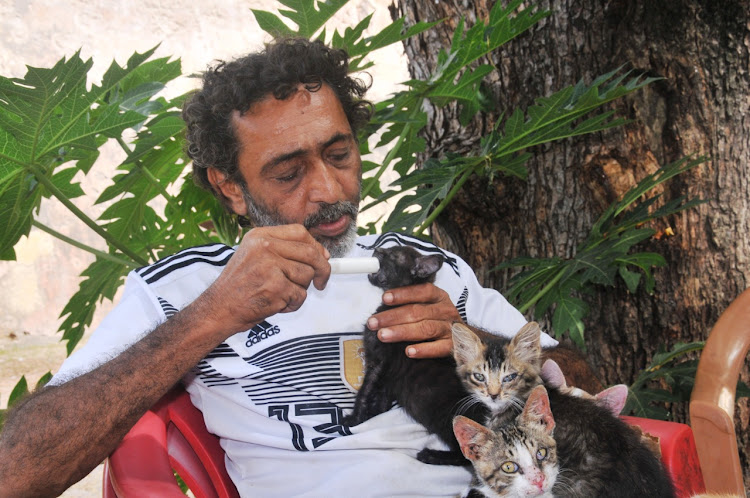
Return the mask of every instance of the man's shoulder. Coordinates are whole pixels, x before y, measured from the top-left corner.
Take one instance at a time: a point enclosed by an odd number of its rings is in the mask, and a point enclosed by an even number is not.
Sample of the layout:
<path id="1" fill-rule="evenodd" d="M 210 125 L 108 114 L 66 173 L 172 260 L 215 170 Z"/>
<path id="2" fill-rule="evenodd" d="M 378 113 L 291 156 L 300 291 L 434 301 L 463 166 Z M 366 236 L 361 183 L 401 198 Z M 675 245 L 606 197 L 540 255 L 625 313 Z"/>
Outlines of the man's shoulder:
<path id="1" fill-rule="evenodd" d="M 137 269 L 133 271 L 148 284 L 155 284 L 160 281 L 173 279 L 177 277 L 203 270 L 220 270 L 224 267 L 235 252 L 234 248 L 221 243 L 212 243 L 204 245 L 187 248 L 157 261 L 149 265 Z"/>
<path id="2" fill-rule="evenodd" d="M 386 232 L 382 234 L 368 235 L 358 237 L 355 250 L 368 255 L 375 249 L 396 246 L 407 246 L 412 247 L 425 254 L 439 254 L 443 256 L 446 266 L 452 268 L 456 275 L 460 275 L 459 268 L 459 262 L 462 261 L 458 256 L 437 246 L 431 242 L 408 234 L 393 232 Z"/>

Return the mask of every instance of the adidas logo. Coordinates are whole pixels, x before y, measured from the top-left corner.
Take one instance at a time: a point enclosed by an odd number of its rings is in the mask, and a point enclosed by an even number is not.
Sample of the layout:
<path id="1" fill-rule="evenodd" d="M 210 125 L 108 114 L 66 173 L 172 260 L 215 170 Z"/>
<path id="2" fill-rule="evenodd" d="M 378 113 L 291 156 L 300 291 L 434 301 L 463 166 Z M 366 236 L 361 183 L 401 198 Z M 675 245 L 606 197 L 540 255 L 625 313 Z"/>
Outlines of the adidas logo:
<path id="1" fill-rule="evenodd" d="M 280 333 L 279 325 L 272 325 L 264 320 L 249 331 L 246 343 L 246 347 L 250 347 L 273 335 Z"/>

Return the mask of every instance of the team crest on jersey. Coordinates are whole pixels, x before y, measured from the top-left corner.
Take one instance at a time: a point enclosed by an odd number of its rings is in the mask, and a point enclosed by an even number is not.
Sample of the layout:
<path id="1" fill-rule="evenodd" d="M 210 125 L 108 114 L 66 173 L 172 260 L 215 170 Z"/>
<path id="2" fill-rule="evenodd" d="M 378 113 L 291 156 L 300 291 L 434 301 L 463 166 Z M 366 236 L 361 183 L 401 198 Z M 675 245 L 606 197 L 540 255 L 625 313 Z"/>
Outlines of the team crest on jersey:
<path id="1" fill-rule="evenodd" d="M 249 330 L 245 346 L 249 348 L 274 335 L 278 334 L 280 330 L 278 325 L 273 325 L 265 320 L 255 326 L 250 331 Z"/>
<path id="2" fill-rule="evenodd" d="M 357 392 L 363 383 L 365 363 L 364 346 L 361 336 L 354 338 L 342 338 L 340 342 L 341 348 L 341 356 L 343 360 L 341 363 L 342 372 L 342 378 L 347 387 L 354 392 Z"/>

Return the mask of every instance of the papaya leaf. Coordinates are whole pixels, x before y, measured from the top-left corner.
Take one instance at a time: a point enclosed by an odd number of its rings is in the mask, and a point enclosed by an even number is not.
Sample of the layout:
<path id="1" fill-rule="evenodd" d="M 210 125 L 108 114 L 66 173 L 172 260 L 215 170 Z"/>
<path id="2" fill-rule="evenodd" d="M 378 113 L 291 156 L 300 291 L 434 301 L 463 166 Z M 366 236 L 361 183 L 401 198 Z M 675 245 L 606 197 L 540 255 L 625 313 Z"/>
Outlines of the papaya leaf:
<path id="1" fill-rule="evenodd" d="M 561 290 L 558 294 L 556 299 L 557 303 L 552 320 L 552 326 L 555 333 L 556 337 L 560 337 L 567 332 L 572 340 L 582 349 L 585 350 L 585 345 L 583 336 L 584 330 L 582 319 L 588 312 L 589 307 L 583 300 L 573 297 L 568 293 Z"/>
<path id="2" fill-rule="evenodd" d="M 25 376 L 22 376 L 21 378 L 13 388 L 9 397 L 8 404 L 9 408 L 18 402 L 30 393 L 28 386 L 28 383 Z"/>
<path id="3" fill-rule="evenodd" d="M 123 284 L 125 274 L 129 271 L 127 267 L 99 257 L 81 273 L 84 278 L 79 285 L 79 290 L 73 295 L 64 308 L 60 316 L 64 320 L 59 330 L 63 332 L 63 340 L 67 341 L 66 347 L 69 356 L 83 335 L 85 329 L 90 324 L 98 302 L 100 302 L 105 298 L 111 301 L 114 297 L 116 290 Z"/>
<path id="4" fill-rule="evenodd" d="M 685 359 L 686 355 L 699 352 L 705 347 L 705 342 L 699 341 L 690 343 L 677 343 L 668 351 L 662 348 L 654 355 L 650 363 L 637 377 L 629 389 L 629 398 L 622 413 L 630 413 L 636 416 L 653 418 L 668 419 L 670 413 L 659 404 L 689 400 L 698 362 L 694 359 Z M 653 385 L 658 381 L 662 381 L 662 387 L 665 383 L 669 390 Z"/>
<path id="5" fill-rule="evenodd" d="M 413 186 L 420 185 L 416 191 L 405 195 L 399 199 L 391 215 L 384 225 L 384 231 L 397 230 L 402 230 L 406 227 L 415 225 L 424 220 L 431 205 L 437 200 L 445 197 L 457 174 L 457 166 L 434 163 L 427 163 L 423 169 L 417 170 L 414 174 L 404 177 L 394 182 L 408 190 Z"/>
<path id="6" fill-rule="evenodd" d="M 346 4 L 348 0 L 329 0 L 325 1 L 315 0 L 277 0 L 290 10 L 279 9 L 279 14 L 293 23 L 297 26 L 296 30 L 289 28 L 281 18 L 270 12 L 251 9 L 260 27 L 274 38 L 295 36 L 311 39 L 338 10 Z"/>

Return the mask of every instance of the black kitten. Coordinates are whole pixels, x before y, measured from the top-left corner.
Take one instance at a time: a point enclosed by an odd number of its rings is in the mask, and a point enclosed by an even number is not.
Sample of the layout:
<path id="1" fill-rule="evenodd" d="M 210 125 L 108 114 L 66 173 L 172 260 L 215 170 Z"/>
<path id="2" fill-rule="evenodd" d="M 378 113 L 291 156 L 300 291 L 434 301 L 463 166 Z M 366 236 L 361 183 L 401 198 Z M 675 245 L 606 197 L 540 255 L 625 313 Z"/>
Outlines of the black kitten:
<path id="1" fill-rule="evenodd" d="M 365 328 L 364 335 L 365 361 L 365 377 L 357 396 L 353 412 L 344 419 L 347 425 L 354 426 L 390 409 L 395 401 L 405 409 L 407 413 L 430 432 L 436 434 L 455 451 L 461 451 L 453 433 L 452 422 L 454 415 L 461 414 L 477 421 L 484 421 L 490 413 L 481 403 L 473 403 L 469 394 L 457 376 L 455 362 L 452 357 L 424 359 L 411 359 L 404 354 L 409 342 L 384 343 L 379 340 L 376 333 Z M 381 262 L 379 271 L 368 276 L 372 284 L 385 290 L 435 281 L 435 275 L 443 263 L 442 255 L 423 255 L 411 247 L 394 247 L 385 249 L 375 249 L 374 256 Z M 391 308 L 382 304 L 375 313 Z"/>

